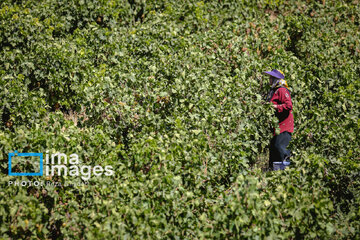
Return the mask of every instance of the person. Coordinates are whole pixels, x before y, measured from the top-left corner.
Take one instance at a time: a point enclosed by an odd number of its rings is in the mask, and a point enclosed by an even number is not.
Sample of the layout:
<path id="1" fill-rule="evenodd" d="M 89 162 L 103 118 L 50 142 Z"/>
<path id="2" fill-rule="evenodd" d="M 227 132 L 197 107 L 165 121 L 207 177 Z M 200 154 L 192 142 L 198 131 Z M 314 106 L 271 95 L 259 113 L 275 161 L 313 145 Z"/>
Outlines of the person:
<path id="1" fill-rule="evenodd" d="M 273 162 L 281 162 L 285 160 L 290 158 L 290 152 L 287 147 L 291 139 L 291 136 L 294 131 L 294 120 L 292 112 L 293 107 L 292 104 L 291 95 L 283 72 L 279 70 L 274 69 L 271 71 L 263 72 L 269 76 L 269 83 L 271 88 L 266 100 L 272 104 L 276 111 L 275 114 L 279 121 L 279 126 L 280 132 L 274 130 L 274 135 L 270 142 L 269 167 L 273 171 Z"/>

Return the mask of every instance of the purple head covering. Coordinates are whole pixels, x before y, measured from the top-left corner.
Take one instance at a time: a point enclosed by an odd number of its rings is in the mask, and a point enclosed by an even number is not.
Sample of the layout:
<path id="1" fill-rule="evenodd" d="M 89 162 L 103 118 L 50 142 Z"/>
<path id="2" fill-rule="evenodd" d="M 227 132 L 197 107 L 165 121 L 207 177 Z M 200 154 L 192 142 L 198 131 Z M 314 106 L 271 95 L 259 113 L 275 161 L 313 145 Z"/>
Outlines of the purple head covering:
<path id="1" fill-rule="evenodd" d="M 279 79 L 283 79 L 285 78 L 283 73 L 281 71 L 274 69 L 272 71 L 268 71 L 264 72 L 264 73 Z"/>

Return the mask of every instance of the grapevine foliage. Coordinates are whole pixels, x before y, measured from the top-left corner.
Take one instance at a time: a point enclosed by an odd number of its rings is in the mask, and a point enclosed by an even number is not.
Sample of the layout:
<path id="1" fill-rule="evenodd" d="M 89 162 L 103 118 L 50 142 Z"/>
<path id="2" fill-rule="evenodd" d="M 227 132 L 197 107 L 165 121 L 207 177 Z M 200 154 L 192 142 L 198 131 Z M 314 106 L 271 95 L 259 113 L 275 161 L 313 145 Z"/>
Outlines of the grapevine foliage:
<path id="1" fill-rule="evenodd" d="M 0 236 L 13 239 L 165 239 L 360 239 L 360 147 L 360 60 L 360 44 L 359 39 L 360 5 L 358 1 L 281 1 L 266 0 L 252 1 L 181 1 L 135 0 L 121 1 L 73 0 L 69 1 L 51 0 L 4 0 L 0 5 L 0 136 L 2 187 L 0 194 Z M 116 173 L 110 177 L 91 177 L 88 185 L 79 187 L 36 187 L 8 186 L 9 181 L 34 181 L 42 178 L 8 176 L 8 152 L 30 152 L 59 151 L 67 154 L 78 153 L 86 164 L 112 165 Z M 260 72 L 272 69 L 282 69 L 290 86 L 294 109 L 295 129 L 290 146 L 293 154 L 291 166 L 286 171 L 266 172 L 261 170 L 267 165 L 268 145 L 272 135 L 270 128 L 276 123 L 273 110 L 264 100 L 269 81 Z M 46 179 L 63 183 L 75 181 L 71 176 L 53 176 Z"/>

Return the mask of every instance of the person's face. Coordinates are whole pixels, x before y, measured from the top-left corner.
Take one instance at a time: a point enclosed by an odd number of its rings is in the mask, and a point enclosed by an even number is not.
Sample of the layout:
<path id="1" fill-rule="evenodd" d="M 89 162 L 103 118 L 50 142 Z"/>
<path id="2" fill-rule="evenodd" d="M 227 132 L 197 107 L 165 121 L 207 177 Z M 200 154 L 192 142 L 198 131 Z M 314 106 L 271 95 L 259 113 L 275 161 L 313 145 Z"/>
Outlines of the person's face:
<path id="1" fill-rule="evenodd" d="M 270 76 L 269 79 L 269 84 L 272 85 L 276 80 L 276 78 L 272 76 Z"/>

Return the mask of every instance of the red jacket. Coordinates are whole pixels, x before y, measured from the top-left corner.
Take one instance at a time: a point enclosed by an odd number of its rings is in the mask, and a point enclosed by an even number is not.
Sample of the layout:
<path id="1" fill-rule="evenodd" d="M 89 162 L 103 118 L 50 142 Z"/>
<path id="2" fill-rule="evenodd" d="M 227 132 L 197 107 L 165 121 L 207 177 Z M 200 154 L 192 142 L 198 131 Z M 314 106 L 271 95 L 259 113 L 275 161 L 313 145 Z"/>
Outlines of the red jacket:
<path id="1" fill-rule="evenodd" d="M 276 89 L 270 101 L 274 104 L 277 105 L 276 113 L 275 114 L 276 116 L 279 120 L 280 133 L 284 132 L 285 131 L 292 133 L 294 130 L 294 120 L 292 112 L 292 103 L 290 93 L 285 87 L 281 87 L 277 89 Z"/>

